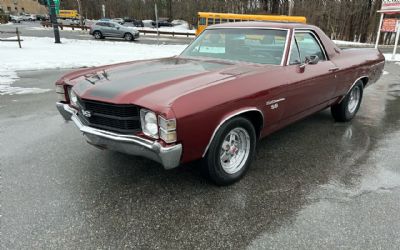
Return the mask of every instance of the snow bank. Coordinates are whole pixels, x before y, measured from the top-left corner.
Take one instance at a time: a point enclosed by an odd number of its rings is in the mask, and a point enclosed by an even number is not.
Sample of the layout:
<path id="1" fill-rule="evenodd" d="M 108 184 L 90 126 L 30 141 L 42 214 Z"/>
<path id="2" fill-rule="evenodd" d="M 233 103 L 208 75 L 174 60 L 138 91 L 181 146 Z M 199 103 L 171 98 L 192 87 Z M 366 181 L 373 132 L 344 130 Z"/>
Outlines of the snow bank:
<path id="1" fill-rule="evenodd" d="M 336 45 L 340 45 L 355 46 L 359 46 L 363 47 L 374 46 L 374 44 L 367 43 L 353 42 L 346 41 L 340 40 L 332 40 Z"/>
<path id="2" fill-rule="evenodd" d="M 392 53 L 388 54 L 384 54 L 386 61 L 393 61 L 400 62 L 400 55 L 399 53 L 395 55 L 394 59 L 392 56 Z"/>
<path id="3" fill-rule="evenodd" d="M 0 65 L 0 95 L 11 94 L 41 93 L 39 89 L 29 89 L 31 90 L 12 87 L 11 84 L 18 79 L 16 71 L 23 70 L 33 70 L 63 68 L 72 68 L 96 66 L 134 60 L 149 59 L 163 57 L 167 57 L 179 54 L 186 46 L 184 45 L 154 45 L 140 44 L 129 42 L 116 42 L 106 41 L 84 40 L 62 39 L 62 44 L 55 44 L 53 38 L 23 37 L 22 50 L 14 43 L 0 43 L 0 55 L 4 58 L 8 58 Z"/>

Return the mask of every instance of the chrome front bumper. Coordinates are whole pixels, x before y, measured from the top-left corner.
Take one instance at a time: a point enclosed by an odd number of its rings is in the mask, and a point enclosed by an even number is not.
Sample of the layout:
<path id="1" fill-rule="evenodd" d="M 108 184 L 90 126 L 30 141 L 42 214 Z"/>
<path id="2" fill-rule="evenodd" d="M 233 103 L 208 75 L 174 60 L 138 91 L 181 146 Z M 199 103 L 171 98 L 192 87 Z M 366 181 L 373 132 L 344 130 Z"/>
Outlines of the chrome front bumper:
<path id="1" fill-rule="evenodd" d="M 141 156 L 158 162 L 163 165 L 165 169 L 171 169 L 179 166 L 182 152 L 182 145 L 178 144 L 173 146 L 165 147 L 160 144 L 160 143 L 142 138 L 134 135 L 124 135 L 111 132 L 90 127 L 83 124 L 77 116 L 77 111 L 66 104 L 60 103 L 56 103 L 57 109 L 66 121 L 73 121 L 87 139 L 89 144 L 102 148 L 137 156 Z"/>

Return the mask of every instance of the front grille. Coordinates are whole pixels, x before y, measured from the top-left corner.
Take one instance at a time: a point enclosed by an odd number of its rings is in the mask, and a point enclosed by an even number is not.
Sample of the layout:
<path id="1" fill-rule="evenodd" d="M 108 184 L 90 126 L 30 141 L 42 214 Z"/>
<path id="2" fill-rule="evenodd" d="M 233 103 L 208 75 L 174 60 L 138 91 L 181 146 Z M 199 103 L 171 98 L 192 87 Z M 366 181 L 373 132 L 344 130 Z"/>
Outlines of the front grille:
<path id="1" fill-rule="evenodd" d="M 127 134 L 132 134 L 137 132 L 141 130 L 140 118 L 139 111 L 139 107 L 132 105 L 120 104 L 112 104 L 90 100 L 78 99 L 79 110 L 78 115 L 81 121 L 86 125 L 92 127 L 106 130 L 118 133 Z M 86 113 L 86 116 L 83 114 Z"/>

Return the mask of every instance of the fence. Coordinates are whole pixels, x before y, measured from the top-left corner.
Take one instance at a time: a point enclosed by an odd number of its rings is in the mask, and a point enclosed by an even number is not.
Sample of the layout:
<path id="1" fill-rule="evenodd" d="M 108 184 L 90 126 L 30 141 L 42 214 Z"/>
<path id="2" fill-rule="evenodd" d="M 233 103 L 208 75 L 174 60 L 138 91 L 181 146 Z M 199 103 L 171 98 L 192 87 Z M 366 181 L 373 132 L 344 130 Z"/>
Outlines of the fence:
<path id="1" fill-rule="evenodd" d="M 184 36 L 188 37 L 191 36 L 195 36 L 195 34 L 194 33 L 184 32 L 164 31 L 159 31 L 158 33 L 161 35 L 170 35 L 174 37 L 175 36 Z M 58 25 L 62 31 L 64 27 L 68 27 L 73 29 L 71 30 L 78 29 L 84 30 L 88 30 L 91 28 L 88 26 L 72 25 L 68 25 L 58 24 Z M 157 31 L 155 30 L 151 30 L 143 29 L 139 28 L 138 31 L 144 35 L 149 34 L 157 34 Z M 52 24 L 49 22 L 41 22 L 41 25 L 45 27 L 52 27 Z"/>
<path id="2" fill-rule="evenodd" d="M 15 32 L 13 31 L 0 31 L 0 34 L 16 34 L 17 38 L 18 39 L 12 39 L 4 38 L 6 39 L 0 38 L 0 42 L 18 42 L 19 46 L 19 48 L 22 48 L 21 44 L 22 43 L 20 42 L 24 40 L 21 40 L 20 36 L 20 32 L 19 31 L 17 27 Z"/>

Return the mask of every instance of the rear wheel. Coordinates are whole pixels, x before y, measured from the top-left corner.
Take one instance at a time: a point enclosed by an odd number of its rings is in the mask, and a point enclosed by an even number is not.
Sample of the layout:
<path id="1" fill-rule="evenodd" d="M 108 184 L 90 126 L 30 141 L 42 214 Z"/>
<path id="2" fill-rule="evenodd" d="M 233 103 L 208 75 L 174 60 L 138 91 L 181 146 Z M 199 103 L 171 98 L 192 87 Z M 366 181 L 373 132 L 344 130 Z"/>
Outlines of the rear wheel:
<path id="1" fill-rule="evenodd" d="M 363 86 L 364 88 L 362 81 L 358 81 L 350 91 L 341 102 L 332 106 L 331 107 L 331 111 L 332 115 L 336 121 L 341 122 L 345 122 L 349 121 L 353 119 L 357 113 L 361 104 L 362 99 L 363 95 Z"/>
<path id="2" fill-rule="evenodd" d="M 99 31 L 95 31 L 93 34 L 94 38 L 97 39 L 102 39 L 103 37 L 102 33 Z"/>
<path id="3" fill-rule="evenodd" d="M 127 33 L 124 35 L 124 39 L 127 41 L 132 41 L 134 38 L 132 34 L 131 33 Z"/>
<path id="4" fill-rule="evenodd" d="M 254 127 L 250 121 L 242 117 L 237 117 L 228 121 L 220 127 L 215 135 L 207 153 L 203 161 L 203 167 L 206 171 L 211 179 L 213 181 L 218 185 L 229 185 L 241 179 L 248 169 L 254 156 L 256 143 L 256 133 Z"/>

